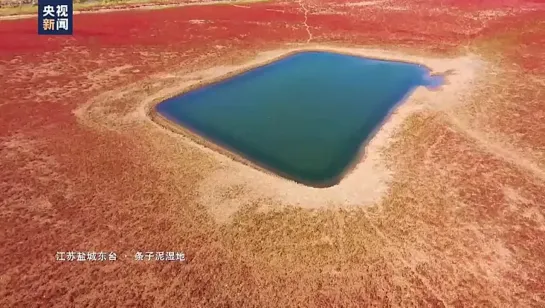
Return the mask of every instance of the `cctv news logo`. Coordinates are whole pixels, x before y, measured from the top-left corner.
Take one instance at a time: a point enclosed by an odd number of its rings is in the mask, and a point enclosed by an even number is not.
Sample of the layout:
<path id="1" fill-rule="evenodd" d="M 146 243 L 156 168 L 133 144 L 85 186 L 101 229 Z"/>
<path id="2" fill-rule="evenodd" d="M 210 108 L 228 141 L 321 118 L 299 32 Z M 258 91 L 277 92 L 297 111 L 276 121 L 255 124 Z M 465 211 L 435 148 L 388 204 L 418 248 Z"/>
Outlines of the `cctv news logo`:
<path id="1" fill-rule="evenodd" d="M 39 0 L 38 5 L 38 35 L 72 35 L 73 29 L 73 5 L 72 0 Z"/>

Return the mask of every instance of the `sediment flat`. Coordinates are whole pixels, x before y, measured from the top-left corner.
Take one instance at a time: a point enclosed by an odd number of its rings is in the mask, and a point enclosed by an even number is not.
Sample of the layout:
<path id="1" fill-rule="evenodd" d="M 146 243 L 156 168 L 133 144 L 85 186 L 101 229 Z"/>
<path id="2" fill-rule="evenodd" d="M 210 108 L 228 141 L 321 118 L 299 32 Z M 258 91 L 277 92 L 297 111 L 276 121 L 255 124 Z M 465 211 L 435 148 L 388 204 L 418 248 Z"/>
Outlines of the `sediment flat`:
<path id="1" fill-rule="evenodd" d="M 544 307 L 545 244 L 545 184 L 545 146 L 543 113 L 545 64 L 541 46 L 545 46 L 544 6 L 534 1 L 518 1 L 512 4 L 427 1 L 310 2 L 191 6 L 161 10 L 78 14 L 73 38 L 46 38 L 35 35 L 35 19 L 0 21 L 3 46 L 0 50 L 0 215 L 3 234 L 0 238 L 0 307 L 56 306 L 131 307 L 141 306 L 250 307 L 469 307 Z M 369 142 L 357 165 L 337 186 L 321 189 L 307 187 L 250 167 L 182 133 L 170 130 L 150 117 L 149 109 L 163 99 L 299 50 L 334 51 L 425 65 L 435 73 L 451 72 L 446 85 L 435 91 L 419 89 L 397 108 Z M 119 258 L 114 262 L 63 262 L 54 260 L 57 251 L 115 251 Z M 186 262 L 135 261 L 136 251 L 184 251 Z"/>

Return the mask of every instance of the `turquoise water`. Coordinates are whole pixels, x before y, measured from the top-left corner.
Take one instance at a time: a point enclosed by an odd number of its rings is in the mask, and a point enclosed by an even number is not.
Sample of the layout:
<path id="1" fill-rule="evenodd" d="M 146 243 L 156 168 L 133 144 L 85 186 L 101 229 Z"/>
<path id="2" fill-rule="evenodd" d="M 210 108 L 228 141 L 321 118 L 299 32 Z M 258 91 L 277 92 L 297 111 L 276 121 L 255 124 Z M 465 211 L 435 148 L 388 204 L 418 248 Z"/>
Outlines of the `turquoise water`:
<path id="1" fill-rule="evenodd" d="M 393 108 L 418 86 L 436 87 L 442 80 L 431 76 L 427 68 L 415 64 L 377 60 L 326 52 L 302 52 L 252 70 L 215 84 L 209 85 L 164 101 L 156 106 L 157 112 L 172 121 L 189 129 L 211 141 L 277 174 L 310 186 L 325 187 L 336 184 L 357 157 L 361 146 L 383 122 Z"/>

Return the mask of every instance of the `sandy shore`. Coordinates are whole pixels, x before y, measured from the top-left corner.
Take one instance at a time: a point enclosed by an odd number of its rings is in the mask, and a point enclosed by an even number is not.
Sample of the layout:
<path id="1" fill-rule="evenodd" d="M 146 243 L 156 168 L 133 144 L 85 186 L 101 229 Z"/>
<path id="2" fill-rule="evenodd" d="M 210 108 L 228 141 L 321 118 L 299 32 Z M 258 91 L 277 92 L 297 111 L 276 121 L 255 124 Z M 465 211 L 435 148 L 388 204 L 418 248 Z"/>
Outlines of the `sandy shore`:
<path id="1" fill-rule="evenodd" d="M 375 49 L 336 47 L 320 45 L 302 45 L 296 47 L 282 48 L 258 53 L 257 56 L 240 64 L 214 67 L 182 74 L 165 74 L 151 77 L 148 82 L 161 89 L 150 94 L 142 100 L 134 102 L 131 112 L 123 114 L 104 114 L 103 104 L 112 101 L 111 95 L 129 95 L 143 85 L 134 85 L 108 93 L 94 100 L 76 112 L 82 120 L 89 122 L 91 112 L 94 123 L 114 129 L 124 122 L 154 124 L 149 128 L 153 134 L 170 134 L 172 142 L 179 142 L 191 145 L 212 156 L 220 167 L 199 184 L 200 202 L 207 207 L 218 221 L 224 221 L 244 206 L 255 203 L 260 200 L 269 200 L 273 203 L 288 206 L 299 206 L 307 208 L 340 207 L 351 207 L 378 204 L 388 192 L 392 175 L 386 166 L 385 159 L 381 152 L 391 141 L 396 131 L 407 117 L 416 112 L 428 109 L 446 109 L 456 106 L 464 96 L 469 94 L 483 64 L 476 56 L 468 55 L 456 58 L 433 58 Z M 270 63 L 294 53 L 312 50 L 327 51 L 387 60 L 408 62 L 423 65 L 430 68 L 432 75 L 450 71 L 446 84 L 439 89 L 433 91 L 420 87 L 404 102 L 398 106 L 362 150 L 360 157 L 351 170 L 337 185 L 326 188 L 314 188 L 294 182 L 257 168 L 252 164 L 239 157 L 221 149 L 182 129 L 177 129 L 162 117 L 158 117 L 153 108 L 156 104 L 166 99 L 205 85 L 228 78 L 250 69 Z M 236 198 L 224 198 L 225 191 L 237 190 Z"/>
<path id="2" fill-rule="evenodd" d="M 0 23 L 6 48 L 2 48 L 2 101 L 0 105 L 0 205 L 4 236 L 0 236 L 1 261 L 0 298 L 1 307 L 138 307 L 365 307 L 486 307 L 545 307 L 545 194 L 544 59 L 541 46 L 545 46 L 544 8 L 531 0 L 510 3 L 455 1 L 439 6 L 436 0 L 407 0 L 400 4 L 352 5 L 302 1 L 252 5 L 247 9 L 226 5 L 125 13 L 79 15 L 81 33 L 69 39 L 35 36 L 33 19 Z M 366 154 L 339 185 L 325 189 L 313 189 L 255 170 L 185 135 L 163 127 L 148 116 L 149 108 L 163 99 L 234 72 L 267 62 L 288 52 L 308 48 L 319 48 L 419 63 L 439 74 L 451 71 L 447 85 L 434 91 L 421 88 L 400 105 L 368 145 Z M 57 262 L 56 252 L 116 251 L 116 262 Z M 188 262 L 136 261 L 135 252 L 182 251 Z M 123 15 L 115 32 L 107 27 L 113 15 Z M 327 45 L 289 44 L 309 40 L 312 33 L 312 41 Z"/>

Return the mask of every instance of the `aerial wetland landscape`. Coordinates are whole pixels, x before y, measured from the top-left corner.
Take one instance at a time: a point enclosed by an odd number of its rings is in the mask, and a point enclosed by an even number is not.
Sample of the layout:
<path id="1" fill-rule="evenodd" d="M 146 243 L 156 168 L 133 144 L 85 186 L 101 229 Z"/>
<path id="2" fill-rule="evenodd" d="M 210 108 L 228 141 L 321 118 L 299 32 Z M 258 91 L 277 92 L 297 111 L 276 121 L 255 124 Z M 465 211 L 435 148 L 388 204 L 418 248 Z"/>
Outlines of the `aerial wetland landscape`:
<path id="1" fill-rule="evenodd" d="M 538 0 L 444 0 L 154 1 L 75 1 L 72 35 L 50 36 L 37 34 L 37 6 L 0 0 L 0 303 L 0 307 L 545 307 L 545 2 Z M 75 259 L 59 259 L 66 252 Z"/>
<path id="2" fill-rule="evenodd" d="M 363 143 L 396 103 L 400 102 L 414 87 L 425 84 L 426 78 L 431 79 L 424 68 L 415 65 L 366 59 L 353 56 L 320 52 L 303 52 L 255 69 L 207 88 L 200 88 L 184 95 L 163 102 L 156 107 L 158 113 L 208 137 L 247 156 L 249 160 L 265 165 L 294 180 L 314 186 L 330 186 L 339 182 L 339 177 L 352 161 Z"/>

